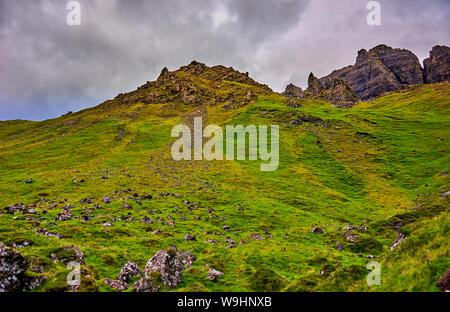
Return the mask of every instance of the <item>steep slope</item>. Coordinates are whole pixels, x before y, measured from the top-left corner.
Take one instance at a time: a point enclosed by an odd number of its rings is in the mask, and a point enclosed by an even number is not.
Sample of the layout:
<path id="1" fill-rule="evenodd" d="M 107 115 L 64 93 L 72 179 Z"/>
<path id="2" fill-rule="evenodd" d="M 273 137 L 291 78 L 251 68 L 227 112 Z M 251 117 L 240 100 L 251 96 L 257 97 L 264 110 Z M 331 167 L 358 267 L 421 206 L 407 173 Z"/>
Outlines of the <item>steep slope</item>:
<path id="1" fill-rule="evenodd" d="M 286 106 L 286 99 L 243 74 L 222 66 L 210 67 L 194 62 L 174 72 L 163 70 L 157 81 L 147 83 L 135 91 L 121 95 L 96 107 L 41 122 L 17 121 L 0 122 L 0 168 L 2 175 L 0 186 L 0 241 L 10 246 L 27 245 L 17 250 L 31 262 L 27 275 L 44 275 L 48 278 L 35 291 L 70 290 L 66 283 L 66 259 L 77 259 L 77 254 L 69 252 L 74 245 L 84 254 L 81 290 L 112 291 L 105 278 L 116 279 L 121 267 L 128 261 L 134 261 L 143 269 L 146 263 L 157 251 L 176 245 L 178 250 L 191 252 L 197 259 L 184 271 L 182 283 L 173 290 L 207 291 L 362 290 L 439 290 L 436 284 L 448 267 L 448 191 L 450 85 L 445 83 L 415 87 L 346 109 L 337 108 L 325 101 L 302 99 L 300 109 Z M 174 161 L 170 154 L 172 126 L 182 123 L 192 124 L 192 116 L 202 116 L 205 124 L 280 125 L 280 165 L 277 171 L 261 173 L 258 161 Z M 365 284 L 366 264 L 374 259 L 381 262 L 383 269 L 382 285 L 370 288 Z M 207 278 L 210 267 L 225 273 L 214 282 Z M 400 232 L 408 238 L 397 247 L 389 250 Z M 163 292 L 169 290 L 157 276 L 151 276 Z M 324 234 L 315 234 L 314 228 L 321 228 Z M 417 278 L 419 269 L 427 273 Z M 401 269 L 404 274 L 400 279 L 397 274 Z"/>

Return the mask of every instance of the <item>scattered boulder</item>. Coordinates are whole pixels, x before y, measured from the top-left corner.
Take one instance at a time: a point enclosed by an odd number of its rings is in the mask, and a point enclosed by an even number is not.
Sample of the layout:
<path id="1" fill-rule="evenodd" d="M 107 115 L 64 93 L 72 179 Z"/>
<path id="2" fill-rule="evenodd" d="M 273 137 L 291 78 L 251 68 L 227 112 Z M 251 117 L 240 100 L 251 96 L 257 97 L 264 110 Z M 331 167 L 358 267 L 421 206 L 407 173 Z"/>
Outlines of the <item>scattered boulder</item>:
<path id="1" fill-rule="evenodd" d="M 195 241 L 197 240 L 195 235 L 186 234 L 184 238 L 186 241 Z"/>
<path id="2" fill-rule="evenodd" d="M 85 256 L 83 252 L 77 246 L 71 245 L 72 246 L 67 246 L 60 249 L 54 253 L 51 254 L 51 259 L 56 262 L 59 262 L 68 263 L 72 261 L 75 261 L 81 264 L 85 264 Z"/>
<path id="3" fill-rule="evenodd" d="M 440 279 L 439 281 L 436 285 L 440 290 L 446 292 L 450 292 L 450 269 L 448 269 L 445 273 Z"/>
<path id="4" fill-rule="evenodd" d="M 211 280 L 212 281 L 216 281 L 219 276 L 223 276 L 224 274 L 224 273 L 219 271 L 212 268 L 208 270 L 208 273 L 207 278 Z"/>
<path id="5" fill-rule="evenodd" d="M 25 205 L 21 203 L 16 203 L 18 204 L 8 206 L 5 208 L 3 209 L 9 214 L 14 214 L 16 212 L 20 212 L 25 210 L 26 209 Z"/>
<path id="6" fill-rule="evenodd" d="M 252 233 L 249 238 L 249 239 L 256 240 L 262 240 L 264 239 L 260 236 L 262 235 L 256 234 L 254 234 Z"/>
<path id="7" fill-rule="evenodd" d="M 18 249 L 30 246 L 32 245 L 32 243 L 26 240 L 22 240 L 14 242 L 10 245 L 13 247 L 17 249 Z"/>
<path id="8" fill-rule="evenodd" d="M 73 217 L 72 213 L 70 209 L 64 209 L 63 211 L 56 216 L 55 221 L 65 221 L 73 219 Z"/>
<path id="9" fill-rule="evenodd" d="M 120 280 L 114 280 L 107 278 L 105 278 L 104 281 L 105 284 L 119 291 L 123 291 L 128 289 L 128 284 Z"/>
<path id="10" fill-rule="evenodd" d="M 186 254 L 181 253 L 172 248 L 168 250 L 160 250 L 151 258 L 148 261 L 145 268 L 145 274 L 148 278 L 152 272 L 159 272 L 162 281 L 164 285 L 168 287 L 173 288 L 180 284 L 182 281 L 182 274 L 187 265 L 192 264 L 193 258 L 189 258 Z"/>
<path id="11" fill-rule="evenodd" d="M 398 232 L 395 240 L 391 246 L 390 245 L 390 249 L 391 251 L 399 245 L 403 241 L 407 238 L 405 234 L 402 232 Z"/>
<path id="12" fill-rule="evenodd" d="M 118 279 L 123 282 L 128 283 L 130 279 L 134 276 L 138 276 L 142 277 L 142 273 L 139 267 L 136 263 L 132 261 L 129 261 L 123 265 L 120 272 L 118 276 Z"/>
<path id="13" fill-rule="evenodd" d="M 56 233 L 49 231 L 48 231 L 44 228 L 39 228 L 34 232 L 37 234 L 49 236 L 54 237 L 61 239 L 65 237 L 61 234 Z"/>
<path id="14" fill-rule="evenodd" d="M 33 290 L 42 284 L 47 278 L 47 276 L 41 275 L 38 276 L 28 277 L 25 279 L 25 289 L 31 291 Z"/>
<path id="15" fill-rule="evenodd" d="M 28 267 L 28 263 L 26 259 L 19 253 L 13 249 L 1 243 L 0 244 L 0 292 L 15 292 L 22 291 L 25 286 L 25 282 L 26 278 L 25 273 Z"/>
<path id="16" fill-rule="evenodd" d="M 141 279 L 134 283 L 133 287 L 135 292 L 158 292 L 160 288 L 159 286 L 154 285 L 153 281 L 151 279 L 147 278 L 141 278 Z"/>
<path id="17" fill-rule="evenodd" d="M 145 216 L 141 219 L 142 224 L 143 223 L 148 224 L 153 224 L 154 221 L 152 221 L 154 220 Z"/>
<path id="18" fill-rule="evenodd" d="M 351 234 L 347 236 L 346 235 L 346 239 L 352 243 L 356 242 L 359 238 L 360 237 L 356 234 Z"/>
<path id="19" fill-rule="evenodd" d="M 318 227 L 314 227 L 312 230 L 313 233 L 316 234 L 322 234 L 324 233 L 322 229 L 323 228 Z"/>

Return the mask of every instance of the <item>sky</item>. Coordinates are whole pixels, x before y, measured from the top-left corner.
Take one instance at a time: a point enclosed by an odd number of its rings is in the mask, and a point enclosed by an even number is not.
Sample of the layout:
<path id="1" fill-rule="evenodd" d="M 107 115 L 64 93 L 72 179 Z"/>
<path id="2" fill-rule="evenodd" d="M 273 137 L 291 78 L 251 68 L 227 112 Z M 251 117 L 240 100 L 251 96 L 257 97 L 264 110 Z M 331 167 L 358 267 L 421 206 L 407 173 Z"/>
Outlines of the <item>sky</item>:
<path id="1" fill-rule="evenodd" d="M 319 78 L 345 66 L 354 64 L 358 50 L 371 48 L 382 43 L 397 48 L 409 49 L 417 55 L 422 63 L 434 45 L 450 45 L 450 0 L 379 0 L 381 25 L 367 25 L 367 15 L 372 11 L 367 9 L 368 0 L 105 0 L 79 0 L 81 25 L 67 25 L 67 15 L 73 11 L 67 9 L 68 0 L 0 0 L 0 120 L 20 119 L 41 120 L 57 117 L 67 112 L 94 106 L 121 93 L 129 92 L 148 81 L 155 80 L 164 66 L 173 71 L 195 59 L 210 66 L 219 65 L 230 66 L 242 72 L 249 72 L 251 77 L 259 82 L 267 84 L 274 90 L 280 92 L 291 82 L 304 88 L 310 71 Z"/>

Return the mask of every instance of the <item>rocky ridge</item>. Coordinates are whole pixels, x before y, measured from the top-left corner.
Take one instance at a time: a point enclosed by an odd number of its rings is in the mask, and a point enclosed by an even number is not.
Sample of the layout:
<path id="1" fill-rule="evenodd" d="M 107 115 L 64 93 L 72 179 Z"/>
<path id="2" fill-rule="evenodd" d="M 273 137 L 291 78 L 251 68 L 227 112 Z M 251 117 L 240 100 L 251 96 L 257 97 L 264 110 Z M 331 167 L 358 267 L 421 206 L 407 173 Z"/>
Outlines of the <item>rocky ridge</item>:
<path id="1" fill-rule="evenodd" d="M 305 92 L 292 84 L 288 85 L 283 95 L 287 97 L 321 99 L 334 103 L 339 107 L 349 107 L 361 100 L 365 101 L 377 98 L 389 92 L 400 90 L 410 85 L 420 85 L 426 83 L 436 83 L 450 81 L 450 48 L 443 46 L 435 46 L 430 53 L 430 58 L 424 60 L 424 70 L 417 57 L 410 50 L 392 48 L 382 44 L 368 51 L 364 49 L 359 51 L 355 64 L 335 71 L 324 77 L 318 79 L 311 73 L 308 80 L 308 88 Z"/>

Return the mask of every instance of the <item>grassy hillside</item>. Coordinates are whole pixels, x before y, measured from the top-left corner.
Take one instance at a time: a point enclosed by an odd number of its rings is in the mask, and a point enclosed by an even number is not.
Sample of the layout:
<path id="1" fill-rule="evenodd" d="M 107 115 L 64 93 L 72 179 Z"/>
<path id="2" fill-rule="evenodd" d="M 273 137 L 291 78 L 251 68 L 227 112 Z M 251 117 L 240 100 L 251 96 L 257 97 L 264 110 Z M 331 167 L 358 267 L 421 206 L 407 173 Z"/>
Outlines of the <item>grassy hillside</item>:
<path id="1" fill-rule="evenodd" d="M 129 260 L 136 261 L 143 270 L 147 260 L 160 250 L 175 244 L 179 250 L 192 252 L 198 260 L 183 275 L 183 282 L 176 291 L 439 291 L 435 284 L 449 267 L 449 196 L 442 195 L 449 191 L 450 135 L 450 87 L 449 83 L 413 87 L 402 93 L 392 93 L 368 103 L 361 103 L 350 109 L 335 108 L 328 102 L 300 100 L 302 108 L 287 107 L 285 98 L 256 83 L 246 76 L 222 67 L 206 68 L 193 64 L 178 71 L 167 74 L 129 94 L 119 96 L 96 107 L 43 122 L 17 121 L 0 122 L 0 207 L 23 203 L 36 211 L 0 215 L 0 241 L 8 245 L 25 240 L 32 244 L 18 250 L 36 266 L 43 266 L 43 272 L 48 278 L 36 291 L 65 290 L 68 271 L 63 263 L 53 262 L 49 256 L 66 246 L 77 245 L 86 256 L 86 264 L 82 266 L 82 291 L 113 291 L 103 283 L 104 278 L 116 279 L 122 265 Z M 280 166 L 276 172 L 260 172 L 260 161 L 173 161 L 170 155 L 172 126 L 182 123 L 192 124 L 192 116 L 202 116 L 205 124 L 280 124 Z M 366 263 L 375 260 L 381 262 L 381 286 L 368 287 Z M 214 283 L 205 277 L 210 267 L 226 273 Z M 68 204 L 74 219 L 54 221 Z M 35 233 L 39 227 L 65 236 L 60 239 Z M 400 230 L 407 237 L 397 248 L 389 250 Z M 198 241 L 187 241 L 183 238 L 189 233 L 196 236 Z M 143 216 L 156 220 L 153 224 L 141 223 Z M 312 227 L 322 227 L 324 234 L 313 234 Z M 231 239 L 236 242 L 236 248 L 228 248 Z M 141 199 L 141 195 L 152 195 L 153 199 Z M 293 125 L 292 120 L 301 120 L 303 124 Z M 111 220 L 112 227 L 101 226 Z M 335 247 L 340 242 L 343 251 Z"/>

